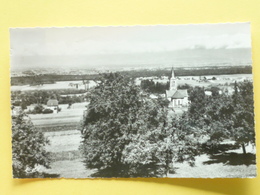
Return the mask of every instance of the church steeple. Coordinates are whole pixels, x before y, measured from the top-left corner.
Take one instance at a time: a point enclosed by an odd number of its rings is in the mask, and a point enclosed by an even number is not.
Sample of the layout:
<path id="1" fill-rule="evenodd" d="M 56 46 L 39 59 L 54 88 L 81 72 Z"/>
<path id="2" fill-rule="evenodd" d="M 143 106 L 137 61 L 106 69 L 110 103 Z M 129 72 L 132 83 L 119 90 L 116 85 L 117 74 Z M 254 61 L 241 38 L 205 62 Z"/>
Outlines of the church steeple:
<path id="1" fill-rule="evenodd" d="M 174 69 L 172 68 L 170 81 L 170 85 L 169 90 L 173 91 L 177 91 L 177 81 L 175 77 Z"/>
<path id="2" fill-rule="evenodd" d="M 171 78 L 175 78 L 174 70 L 172 66 L 171 74 Z"/>

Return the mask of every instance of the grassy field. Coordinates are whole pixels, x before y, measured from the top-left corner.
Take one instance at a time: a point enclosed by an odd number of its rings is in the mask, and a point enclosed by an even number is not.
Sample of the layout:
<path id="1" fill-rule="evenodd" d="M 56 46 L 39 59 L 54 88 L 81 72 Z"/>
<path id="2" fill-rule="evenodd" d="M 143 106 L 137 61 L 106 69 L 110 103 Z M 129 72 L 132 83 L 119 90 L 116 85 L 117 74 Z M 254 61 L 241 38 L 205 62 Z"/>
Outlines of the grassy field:
<path id="1" fill-rule="evenodd" d="M 47 137 L 49 140 L 50 141 L 50 145 L 46 147 L 46 150 L 53 153 L 65 152 L 72 151 L 77 151 L 79 147 L 81 140 L 81 135 L 79 130 L 66 130 L 68 131 L 64 131 L 46 132 L 44 133 L 45 137 Z"/>
<path id="2" fill-rule="evenodd" d="M 196 157 L 195 164 L 194 168 L 190 166 L 186 163 L 177 163 L 173 165 L 176 167 L 176 174 L 169 174 L 168 177 L 187 178 L 196 178 L 200 177 L 205 178 L 205 177 L 214 178 L 221 178 L 225 177 L 229 178 L 244 177 L 256 177 L 257 168 L 255 164 L 254 154 L 256 153 L 255 148 L 250 145 L 249 144 L 246 148 L 249 153 L 245 157 L 242 153 L 242 149 L 241 148 L 233 150 L 229 150 L 224 154 L 208 155 L 204 154 Z M 236 158 L 240 158 L 240 160 Z"/>
<path id="3" fill-rule="evenodd" d="M 67 131 L 49 132 L 45 132 L 44 135 L 49 139 L 50 143 L 46 148 L 47 151 L 51 152 L 51 169 L 47 169 L 42 167 L 38 170 L 48 174 L 52 174 L 59 175 L 59 177 L 70 178 L 84 178 L 89 177 L 97 170 L 86 169 L 83 162 L 83 156 L 79 150 L 79 146 L 82 139 L 79 130 L 69 130 Z"/>
<path id="4" fill-rule="evenodd" d="M 249 144 L 246 148 L 248 152 L 245 158 L 242 153 L 242 148 L 226 151 L 228 152 L 212 155 L 208 155 L 204 154 L 196 157 L 195 160 L 195 166 L 191 167 L 188 163 L 174 163 L 175 173 L 167 175 L 167 177 L 182 178 L 195 178 L 200 177 L 204 178 L 227 177 L 231 178 L 238 177 L 256 177 L 255 152 L 256 152 L 254 147 Z M 49 174 L 57 174 L 61 177 L 70 178 L 82 178 L 91 177 L 91 175 L 97 171 L 94 169 L 86 169 L 83 161 L 83 157 L 79 149 L 80 143 L 82 139 L 79 130 L 68 130 L 70 131 L 48 132 L 43 133 L 50 141 L 50 145 L 46 147 L 47 151 L 51 152 L 52 163 L 51 164 L 51 169 L 47 169 L 43 168 L 39 171 L 43 171 Z"/>
<path id="5" fill-rule="evenodd" d="M 194 77 L 180 77 L 180 80 L 178 80 L 178 84 L 181 85 L 187 84 L 193 86 L 205 87 L 216 86 L 225 86 L 230 85 L 230 84 L 235 82 L 235 81 L 239 82 L 245 80 L 252 80 L 252 74 L 237 74 L 233 75 L 216 75 L 204 76 L 208 79 L 212 79 L 214 77 L 218 79 L 216 80 L 212 80 L 200 81 L 198 76 Z M 203 77 L 202 75 L 201 77 Z"/>
<path id="6" fill-rule="evenodd" d="M 31 114 L 29 115 L 32 121 L 35 126 L 50 126 L 48 127 L 64 125 L 69 124 L 67 125 L 73 124 L 78 125 L 82 119 L 84 111 L 86 110 L 86 106 L 89 104 L 86 102 L 82 102 L 84 103 L 73 103 L 70 109 L 66 108 L 69 106 L 67 104 L 61 105 L 58 106 L 62 109 L 61 110 L 59 113 L 45 114 Z"/>
<path id="7" fill-rule="evenodd" d="M 47 114 L 39 114 L 29 115 L 33 123 L 36 127 L 44 132 L 44 136 L 49 140 L 50 145 L 46 145 L 46 151 L 50 152 L 51 160 L 51 169 L 47 169 L 43 167 L 39 167 L 39 170 L 48 174 L 56 174 L 61 177 L 78 178 L 83 178 L 90 177 L 94 170 L 86 170 L 82 161 L 82 155 L 79 150 L 79 146 L 81 142 L 81 134 L 79 130 L 79 126 L 81 121 L 83 117 L 83 113 L 86 109 L 87 103 L 74 103 L 69 110 L 66 105 L 59 105 L 59 107 L 63 109 L 59 113 Z"/>
<path id="8" fill-rule="evenodd" d="M 42 168 L 39 170 L 49 174 L 59 174 L 59 177 L 62 178 L 88 178 L 92 176 L 90 175 L 96 172 L 96 170 L 95 169 L 89 170 L 91 169 L 86 169 L 83 162 L 82 163 L 83 159 L 79 158 L 80 159 L 68 160 L 56 161 L 51 164 L 51 167 L 53 168 L 49 169 Z"/>

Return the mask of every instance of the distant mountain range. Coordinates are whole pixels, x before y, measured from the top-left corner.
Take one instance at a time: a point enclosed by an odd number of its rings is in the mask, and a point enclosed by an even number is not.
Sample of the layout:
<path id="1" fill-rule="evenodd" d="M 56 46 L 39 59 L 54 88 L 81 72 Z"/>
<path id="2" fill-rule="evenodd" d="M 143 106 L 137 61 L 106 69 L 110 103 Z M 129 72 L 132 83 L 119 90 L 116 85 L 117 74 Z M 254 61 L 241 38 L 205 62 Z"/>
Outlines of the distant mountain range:
<path id="1" fill-rule="evenodd" d="M 222 48 L 218 49 L 207 49 L 201 48 L 199 49 L 188 49 L 175 51 L 157 52 L 130 53 L 107 54 L 79 56 L 17 56 L 11 57 L 11 70 L 12 74 L 19 74 L 25 71 L 31 70 L 47 72 L 51 72 L 59 74 L 59 72 L 68 72 L 73 71 L 84 74 L 87 72 L 108 71 L 143 69 L 151 69 L 171 67 L 186 67 L 221 66 L 231 66 L 250 65 L 252 64 L 251 55 L 251 48 L 231 49 Z"/>

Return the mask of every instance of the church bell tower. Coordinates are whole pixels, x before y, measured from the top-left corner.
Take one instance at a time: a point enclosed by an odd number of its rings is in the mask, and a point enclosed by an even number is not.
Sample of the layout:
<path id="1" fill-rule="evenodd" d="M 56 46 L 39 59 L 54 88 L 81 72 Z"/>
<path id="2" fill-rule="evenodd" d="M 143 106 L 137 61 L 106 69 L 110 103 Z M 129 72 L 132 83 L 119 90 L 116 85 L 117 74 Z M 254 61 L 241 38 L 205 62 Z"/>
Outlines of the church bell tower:
<path id="1" fill-rule="evenodd" d="M 175 77 L 174 70 L 172 69 L 170 81 L 170 85 L 169 90 L 172 91 L 177 91 L 177 79 Z"/>

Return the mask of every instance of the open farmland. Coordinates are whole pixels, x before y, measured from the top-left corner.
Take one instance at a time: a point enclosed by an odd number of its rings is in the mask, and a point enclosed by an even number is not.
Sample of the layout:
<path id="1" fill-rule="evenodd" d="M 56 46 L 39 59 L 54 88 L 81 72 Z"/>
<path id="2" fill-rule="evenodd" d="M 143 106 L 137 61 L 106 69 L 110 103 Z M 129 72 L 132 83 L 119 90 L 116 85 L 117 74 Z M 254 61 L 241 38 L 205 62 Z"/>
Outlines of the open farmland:
<path id="1" fill-rule="evenodd" d="M 195 86 L 203 87 L 216 86 L 222 86 L 229 85 L 237 81 L 237 82 L 247 80 L 251 80 L 253 79 L 252 74 L 233 74 L 231 75 L 214 75 L 206 76 L 208 75 L 196 76 L 183 76 L 177 77 L 178 79 L 178 85 L 183 85 L 187 84 L 194 87 Z M 165 83 L 166 83 L 170 80 L 168 79 L 164 79 L 147 77 L 137 78 L 136 83 L 138 85 L 140 85 L 141 81 L 141 80 L 150 79 L 154 81 L 154 82 Z M 205 80 L 204 81 L 204 76 L 207 79 Z M 215 78 L 215 80 L 211 79 L 214 78 Z"/>
<path id="2" fill-rule="evenodd" d="M 205 76 L 197 77 L 199 76 L 194 77 L 188 76 L 190 77 L 180 77 L 180 81 L 179 79 L 178 81 L 180 85 L 188 84 L 192 86 L 208 87 L 209 86 L 223 86 L 228 85 L 237 81 L 237 82 L 247 80 L 252 80 L 252 74 L 236 74 L 232 75 L 215 75 Z M 199 79 L 202 78 L 204 77 L 208 80 L 203 81 Z M 217 78 L 215 80 L 211 79 L 213 78 Z"/>
<path id="3" fill-rule="evenodd" d="M 15 85 L 11 86 L 11 90 L 14 91 L 25 91 L 42 90 L 50 90 L 67 89 L 71 89 L 75 88 L 80 89 L 85 89 L 85 86 L 82 81 L 61 81 L 51 84 L 33 85 Z M 89 84 L 86 84 L 86 88 L 90 88 L 96 85 L 96 83 L 90 79 Z"/>
<path id="4" fill-rule="evenodd" d="M 68 105 L 64 104 L 65 105 L 60 105 L 58 106 L 62 109 L 61 110 L 59 113 L 43 114 L 31 114 L 29 115 L 32 121 L 35 126 L 46 126 L 50 127 L 68 124 L 75 124 L 79 125 L 81 119 L 82 119 L 84 111 L 86 110 L 86 106 L 89 104 L 85 102 L 83 103 L 78 103 L 72 104 L 71 108 L 68 108 Z"/>

